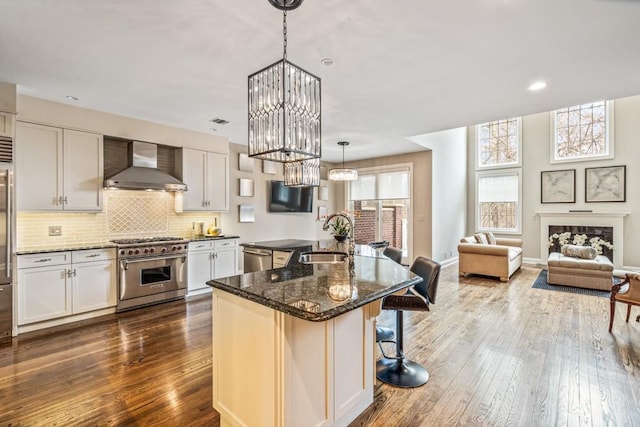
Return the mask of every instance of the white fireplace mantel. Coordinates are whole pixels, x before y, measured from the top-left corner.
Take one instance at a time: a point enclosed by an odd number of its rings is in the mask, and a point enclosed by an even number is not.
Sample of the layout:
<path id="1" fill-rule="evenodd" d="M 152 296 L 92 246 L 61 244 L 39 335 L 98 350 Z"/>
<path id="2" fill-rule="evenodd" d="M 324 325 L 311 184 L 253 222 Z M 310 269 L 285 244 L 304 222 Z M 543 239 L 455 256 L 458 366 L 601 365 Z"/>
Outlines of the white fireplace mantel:
<path id="1" fill-rule="evenodd" d="M 604 226 L 613 228 L 613 260 L 614 266 L 619 267 L 623 266 L 624 230 L 624 218 L 631 212 L 614 212 L 594 211 L 590 212 L 586 211 L 573 212 L 561 211 L 556 212 L 552 211 L 536 212 L 535 214 L 540 217 L 540 259 L 544 262 L 548 256 L 548 251 L 549 225 L 564 226 Z"/>

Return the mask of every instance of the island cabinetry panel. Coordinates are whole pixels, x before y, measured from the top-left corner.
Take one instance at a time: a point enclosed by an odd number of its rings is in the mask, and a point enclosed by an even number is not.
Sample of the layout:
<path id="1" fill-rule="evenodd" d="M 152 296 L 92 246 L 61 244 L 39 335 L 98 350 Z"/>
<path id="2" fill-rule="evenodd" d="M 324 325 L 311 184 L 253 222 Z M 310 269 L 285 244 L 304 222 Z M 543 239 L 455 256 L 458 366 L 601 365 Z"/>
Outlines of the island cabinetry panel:
<path id="1" fill-rule="evenodd" d="M 177 152 L 176 159 L 176 170 L 178 177 L 188 186 L 189 190 L 181 194 L 176 200 L 176 211 L 228 211 L 228 194 L 229 190 L 228 175 L 228 155 L 184 148 Z"/>
<path id="2" fill-rule="evenodd" d="M 281 268 L 286 267 L 293 252 L 294 251 L 285 251 L 273 250 L 272 257 L 272 268 Z"/>
<path id="3" fill-rule="evenodd" d="M 17 203 L 18 210 L 45 211 L 102 211 L 103 165 L 103 135 L 23 122 L 18 122 L 16 130 L 16 181 L 18 198 Z"/>
<path id="4" fill-rule="evenodd" d="M 89 250 L 43 253 L 18 256 L 18 296 L 18 325 L 26 325 L 116 306 L 117 303 L 115 249 Z"/>
<path id="5" fill-rule="evenodd" d="M 4 137 L 13 138 L 13 128 L 14 124 L 15 116 L 14 114 L 0 112 L 0 136 Z"/>
<path id="6" fill-rule="evenodd" d="M 197 241 L 189 243 L 188 282 L 188 291 L 194 291 L 202 289 L 210 289 L 206 284 L 207 281 L 217 278 L 231 276 L 237 274 L 238 254 L 238 239 L 225 239 L 223 240 Z"/>
<path id="7" fill-rule="evenodd" d="M 373 328 L 375 319 L 371 314 L 369 304 L 323 322 L 310 322 L 213 288 L 213 360 L 217 361 L 213 367 L 213 407 L 221 413 L 221 425 L 308 426 L 346 426 L 373 402 L 374 356 Z"/>

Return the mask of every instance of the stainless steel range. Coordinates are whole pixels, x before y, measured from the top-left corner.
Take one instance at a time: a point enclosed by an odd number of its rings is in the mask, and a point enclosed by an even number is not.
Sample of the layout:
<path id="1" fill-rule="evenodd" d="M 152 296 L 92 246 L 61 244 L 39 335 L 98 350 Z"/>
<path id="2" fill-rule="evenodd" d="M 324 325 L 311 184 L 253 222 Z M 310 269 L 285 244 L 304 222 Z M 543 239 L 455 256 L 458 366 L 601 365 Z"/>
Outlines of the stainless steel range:
<path id="1" fill-rule="evenodd" d="M 118 253 L 118 298 L 117 312 L 141 306 L 163 302 L 184 297 L 187 291 L 187 269 L 188 240 L 171 237 L 156 237 L 152 238 L 111 240 L 117 245 Z"/>

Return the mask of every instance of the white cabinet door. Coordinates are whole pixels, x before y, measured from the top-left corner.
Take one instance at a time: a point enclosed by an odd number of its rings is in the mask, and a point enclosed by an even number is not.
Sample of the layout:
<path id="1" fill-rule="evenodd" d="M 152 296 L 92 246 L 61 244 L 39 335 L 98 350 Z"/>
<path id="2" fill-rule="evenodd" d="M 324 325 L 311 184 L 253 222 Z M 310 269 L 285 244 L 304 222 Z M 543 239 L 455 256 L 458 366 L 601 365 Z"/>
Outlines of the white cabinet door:
<path id="1" fill-rule="evenodd" d="M 188 259 L 188 291 L 191 291 L 207 287 L 206 282 L 212 279 L 212 263 L 213 253 L 211 249 L 208 250 L 189 252 Z"/>
<path id="2" fill-rule="evenodd" d="M 228 156 L 216 153 L 207 153 L 207 177 L 206 185 L 207 189 L 208 209 L 214 211 L 228 211 L 228 194 L 229 190 L 228 175 Z"/>
<path id="3" fill-rule="evenodd" d="M 233 276 L 237 274 L 237 248 L 231 248 L 227 249 L 217 249 L 214 258 L 214 278 L 220 278 L 224 277 Z"/>
<path id="4" fill-rule="evenodd" d="M 182 156 L 181 163 L 177 166 L 179 178 L 188 186 L 188 191 L 182 193 L 183 203 L 182 209 L 186 211 L 199 211 L 208 210 L 205 198 L 205 180 L 207 156 L 206 152 L 198 150 L 186 149 L 182 149 Z"/>
<path id="5" fill-rule="evenodd" d="M 4 113 L 0 112 L 0 136 L 3 136 L 13 138 L 13 131 L 14 115 L 9 113 Z"/>
<path id="6" fill-rule="evenodd" d="M 63 144 L 63 191 L 64 209 L 80 211 L 102 211 L 103 168 L 103 135 L 69 130 L 63 130 Z"/>
<path id="7" fill-rule="evenodd" d="M 17 202 L 18 210 L 51 210 L 100 211 L 102 207 L 103 165 L 103 135 L 94 134 L 23 122 L 18 122 L 16 140 L 16 168 Z"/>
<path id="8" fill-rule="evenodd" d="M 20 269 L 18 271 L 18 324 L 23 325 L 56 318 L 72 314 L 71 280 L 67 277 L 70 270 L 70 265 L 56 265 L 43 267 Z"/>
<path id="9" fill-rule="evenodd" d="M 188 187 L 188 191 L 181 194 L 182 205 L 176 209 L 184 211 L 228 211 L 228 155 L 183 148 L 177 158 L 176 169 L 179 177 Z"/>
<path id="10" fill-rule="evenodd" d="M 16 130 L 16 166 L 17 206 L 18 210 L 63 210 L 63 190 L 62 175 L 63 159 L 62 154 L 63 134 L 62 129 L 53 127 L 28 123 L 18 122 Z"/>
<path id="11" fill-rule="evenodd" d="M 114 260 L 104 260 L 102 261 L 89 262 L 74 264 L 72 265 L 73 289 L 73 314 L 111 307 L 117 304 L 116 297 L 116 264 Z"/>

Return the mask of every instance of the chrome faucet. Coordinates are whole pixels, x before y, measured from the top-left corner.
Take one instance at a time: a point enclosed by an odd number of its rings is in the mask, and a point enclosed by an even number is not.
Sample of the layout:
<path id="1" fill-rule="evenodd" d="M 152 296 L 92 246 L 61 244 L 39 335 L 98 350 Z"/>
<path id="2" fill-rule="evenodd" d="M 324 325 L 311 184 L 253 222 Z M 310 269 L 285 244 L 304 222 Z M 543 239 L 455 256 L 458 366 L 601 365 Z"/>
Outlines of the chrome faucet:
<path id="1" fill-rule="evenodd" d="M 353 276 L 355 270 L 354 261 L 355 246 L 354 231 L 354 227 L 353 223 L 351 219 L 347 214 L 343 213 L 333 213 L 335 214 L 328 215 L 325 220 L 323 226 L 323 230 L 326 231 L 329 229 L 329 225 L 331 220 L 336 217 L 343 217 L 348 222 L 349 228 L 349 237 L 348 250 L 349 268 L 350 274 Z"/>

